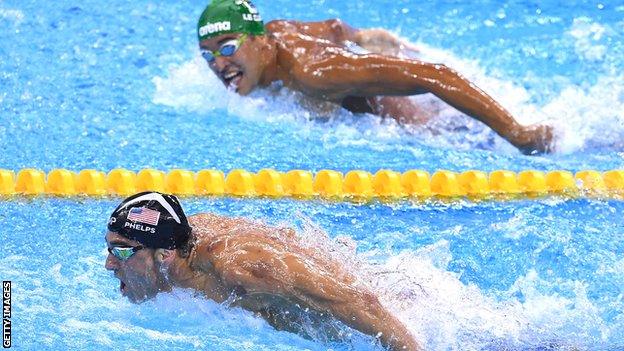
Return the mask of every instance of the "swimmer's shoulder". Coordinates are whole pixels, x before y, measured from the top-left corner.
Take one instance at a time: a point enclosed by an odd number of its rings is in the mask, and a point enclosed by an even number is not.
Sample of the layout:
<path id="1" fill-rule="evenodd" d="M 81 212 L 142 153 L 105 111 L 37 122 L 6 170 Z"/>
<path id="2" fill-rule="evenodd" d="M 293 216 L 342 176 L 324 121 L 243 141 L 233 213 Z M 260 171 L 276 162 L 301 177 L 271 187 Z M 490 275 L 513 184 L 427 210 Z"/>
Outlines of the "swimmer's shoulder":
<path id="1" fill-rule="evenodd" d="M 276 34 L 294 32 L 299 32 L 300 22 L 291 20 L 283 20 L 279 19 L 277 20 L 273 20 L 265 24 L 265 28 L 269 33 Z"/>
<path id="2" fill-rule="evenodd" d="M 248 238 L 250 239 L 262 237 L 272 240 L 284 241 L 282 240 L 290 241 L 296 239 L 296 232 L 291 228 L 283 226 L 270 226 L 261 221 L 247 218 L 224 216 L 211 213 L 200 213 L 188 217 L 189 223 L 197 240 L 203 244 L 215 243 L 219 241 L 232 239 L 237 240 Z"/>
<path id="3" fill-rule="evenodd" d="M 310 35 L 316 37 L 320 37 L 328 39 L 327 36 L 345 35 L 344 31 L 349 31 L 353 29 L 339 19 L 330 19 L 322 21 L 306 22 L 292 20 L 274 20 L 269 22 L 264 26 L 269 33 L 281 35 L 290 34 L 301 34 Z"/>
<path id="4" fill-rule="evenodd" d="M 200 258 L 195 264 L 201 264 L 205 259 L 214 258 L 213 254 L 225 245 L 230 240 L 238 237 L 242 231 L 241 228 L 245 228 L 249 226 L 244 219 L 218 215 L 213 213 L 200 213 L 188 217 L 189 223 L 192 228 L 192 232 L 195 240 L 195 253 L 196 258 Z"/>
<path id="5" fill-rule="evenodd" d="M 265 227 L 261 222 L 247 218 L 224 216 L 211 213 L 201 213 L 187 217 L 191 226 L 194 234 L 198 241 L 208 242 L 223 239 L 234 238 L 238 238 L 249 235 L 257 235 L 261 228 Z"/>
<path id="6" fill-rule="evenodd" d="M 225 218 L 224 216 L 217 215 L 213 213 L 199 213 L 188 216 L 189 224 L 193 227 L 198 227 L 202 226 L 211 225 L 215 222 Z"/>
<path id="7" fill-rule="evenodd" d="M 232 228 L 242 226 L 240 225 L 247 221 L 245 219 L 219 215 L 212 213 L 198 213 L 200 214 L 195 214 L 188 217 L 189 223 L 195 232 L 208 232 L 217 234 L 231 230 Z"/>

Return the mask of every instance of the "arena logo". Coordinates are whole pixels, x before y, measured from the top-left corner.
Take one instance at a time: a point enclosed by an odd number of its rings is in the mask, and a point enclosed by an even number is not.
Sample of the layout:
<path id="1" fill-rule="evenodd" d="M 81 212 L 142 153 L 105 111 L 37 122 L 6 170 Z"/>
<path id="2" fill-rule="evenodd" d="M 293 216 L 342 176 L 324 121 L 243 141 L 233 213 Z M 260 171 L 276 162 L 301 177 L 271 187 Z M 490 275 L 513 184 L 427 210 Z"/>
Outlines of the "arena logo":
<path id="1" fill-rule="evenodd" d="M 150 232 L 151 234 L 155 234 L 156 232 L 156 228 L 151 227 L 136 223 L 130 222 L 125 222 L 124 227 L 125 228 L 129 228 L 134 230 L 146 232 Z"/>
<path id="2" fill-rule="evenodd" d="M 229 31 L 231 28 L 231 23 L 228 21 L 222 21 L 224 22 L 209 23 L 199 28 L 199 36 L 203 36 L 217 32 L 225 31 Z"/>

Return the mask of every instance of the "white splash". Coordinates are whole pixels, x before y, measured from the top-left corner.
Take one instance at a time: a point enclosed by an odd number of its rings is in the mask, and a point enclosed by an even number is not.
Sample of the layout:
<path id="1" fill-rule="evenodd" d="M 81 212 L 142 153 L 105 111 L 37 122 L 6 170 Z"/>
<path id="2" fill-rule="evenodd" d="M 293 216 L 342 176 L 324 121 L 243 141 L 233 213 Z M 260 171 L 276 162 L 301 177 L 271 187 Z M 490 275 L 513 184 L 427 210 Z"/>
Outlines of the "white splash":
<path id="1" fill-rule="evenodd" d="M 389 255 L 376 251 L 356 253 L 356 243 L 340 236 L 333 240 L 311 221 L 300 215 L 303 221 L 303 229 L 300 234 L 303 243 L 319 255 L 338 262 L 362 283 L 378 295 L 382 304 L 403 321 L 426 349 L 439 350 L 526 349 L 554 347 L 558 350 L 576 350 L 612 344 L 621 328 L 620 323 L 615 322 L 610 325 L 602 319 L 600 308 L 588 299 L 587 288 L 583 283 L 568 280 L 551 282 L 540 278 L 536 271 L 530 270 L 497 297 L 487 295 L 476 286 L 462 283 L 459 274 L 448 271 L 448 266 L 452 259 L 449 242 L 442 240 L 415 252 L 405 251 L 397 255 Z M 555 291 L 565 290 L 571 296 L 563 297 Z"/>
<path id="2" fill-rule="evenodd" d="M 447 271 L 442 267 L 436 267 L 428 256 L 447 256 L 447 264 L 450 259 L 447 242 L 440 242 L 429 248 L 425 248 L 419 253 L 405 252 L 391 258 L 381 266 L 376 268 L 370 276 L 377 278 L 372 282 L 385 305 L 401 318 L 428 349 L 479 350 L 491 343 L 506 344 L 520 338 L 528 321 L 516 313 L 511 313 L 510 308 L 487 297 L 475 286 L 465 285 L 461 283 L 457 274 Z"/>
<path id="3" fill-rule="evenodd" d="M 15 9 L 8 9 L 0 7 L 0 15 L 0 19 L 5 19 L 9 21 L 13 22 L 14 25 L 18 25 L 22 23 L 25 17 L 22 11 Z M 2 5 L 2 2 L 0 2 L 0 6 Z"/>
<path id="4" fill-rule="evenodd" d="M 200 57 L 196 57 L 195 59 L 170 68 L 166 78 L 156 77 L 151 80 L 157 89 L 153 98 L 153 103 L 179 108 L 184 108 L 193 111 L 209 111 L 219 107 L 223 107 L 224 97 L 226 101 L 230 96 L 224 88 L 219 88 L 219 81 L 210 70 Z"/>
<path id="5" fill-rule="evenodd" d="M 607 46 L 600 43 L 601 39 L 609 32 L 612 32 L 610 28 L 594 22 L 590 18 L 584 17 L 579 18 L 575 18 L 571 28 L 568 33 L 575 41 L 575 52 L 581 57 L 589 61 L 599 61 L 603 59 L 607 51 Z"/>
<path id="6" fill-rule="evenodd" d="M 123 336 L 132 335 L 138 338 L 171 342 L 186 343 L 198 347 L 203 346 L 203 342 L 199 337 L 180 335 L 180 333 L 171 333 L 154 330 L 133 325 L 129 323 L 121 323 L 113 321 L 85 322 L 73 318 L 69 318 L 60 325 L 59 329 L 63 332 L 72 336 L 79 335 L 87 335 L 103 345 L 111 346 L 113 343 L 110 336 L 114 336 L 123 335 Z"/>
<path id="7" fill-rule="evenodd" d="M 588 143 L 620 149 L 624 146 L 624 74 L 618 76 L 604 77 L 599 78 L 596 84 L 586 89 L 576 86 L 567 87 L 561 93 L 542 108 L 543 113 L 557 119 L 557 124 L 566 136 L 560 140 L 559 147 L 562 152 L 572 152 L 586 146 Z"/>

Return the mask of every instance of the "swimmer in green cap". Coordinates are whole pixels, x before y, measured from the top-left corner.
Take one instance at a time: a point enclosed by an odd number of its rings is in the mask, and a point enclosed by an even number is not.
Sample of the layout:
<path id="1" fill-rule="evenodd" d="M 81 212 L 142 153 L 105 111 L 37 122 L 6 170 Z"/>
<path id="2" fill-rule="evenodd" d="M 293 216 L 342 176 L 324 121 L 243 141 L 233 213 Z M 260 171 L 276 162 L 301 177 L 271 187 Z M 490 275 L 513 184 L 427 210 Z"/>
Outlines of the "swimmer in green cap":
<path id="1" fill-rule="evenodd" d="M 338 20 L 315 22 L 302 22 L 277 19 L 264 25 L 261 16 L 252 3 L 246 0 L 213 0 L 202 13 L 197 26 L 200 51 L 212 70 L 225 85 L 243 96 L 258 88 L 279 80 L 287 87 L 315 98 L 336 103 L 353 112 L 360 113 L 364 112 L 392 118 L 404 124 L 423 124 L 428 120 L 427 113 L 406 96 L 431 93 L 463 113 L 485 124 L 526 154 L 549 152 L 552 147 L 552 127 L 544 125 L 524 126 L 518 123 L 509 112 L 488 95 L 457 72 L 441 64 L 435 64 L 404 58 L 396 54 L 410 48 L 388 32 L 379 29 L 357 30 Z M 348 48 L 349 43 L 354 43 L 372 53 L 356 54 Z"/>
<path id="2" fill-rule="evenodd" d="M 143 192 L 126 198 L 113 212 L 108 221 L 108 231 L 105 237 L 109 254 L 104 265 L 119 279 L 121 294 L 138 303 L 176 287 L 195 290 L 220 303 L 228 301 L 228 305 L 238 306 L 257 313 L 278 329 L 305 333 L 304 321 L 316 318 L 322 319 L 330 316 L 364 333 L 375 336 L 386 346 L 393 350 L 421 350 L 419 344 L 403 324 L 383 305 L 372 291 L 357 281 L 356 277 L 332 258 L 323 256 L 302 244 L 292 229 L 272 227 L 240 218 L 230 218 L 209 214 L 197 214 L 187 218 L 176 196 L 154 192 Z"/>

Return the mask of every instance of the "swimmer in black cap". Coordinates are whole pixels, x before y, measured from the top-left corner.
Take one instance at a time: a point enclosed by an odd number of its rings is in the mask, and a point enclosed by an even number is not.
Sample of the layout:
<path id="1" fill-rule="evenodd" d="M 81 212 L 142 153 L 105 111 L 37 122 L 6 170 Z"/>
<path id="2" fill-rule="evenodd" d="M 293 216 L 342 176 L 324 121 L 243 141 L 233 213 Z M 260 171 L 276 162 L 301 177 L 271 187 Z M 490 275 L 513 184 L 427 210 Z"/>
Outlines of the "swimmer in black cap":
<path id="1" fill-rule="evenodd" d="M 321 258 L 299 243 L 293 230 L 270 227 L 244 219 L 223 217 L 212 214 L 196 214 L 187 219 L 176 197 L 155 192 L 145 192 L 129 197 L 120 204 L 110 217 L 106 237 L 109 253 L 105 265 L 120 281 L 121 293 L 134 302 L 139 302 L 176 287 L 191 288 L 220 303 L 233 296 L 234 304 L 259 314 L 278 329 L 296 330 L 288 325 L 288 318 L 297 314 L 289 311 L 298 310 L 330 315 L 365 334 L 378 335 L 383 344 L 393 350 L 421 350 L 420 346 L 405 326 L 384 307 L 373 293 L 357 283 L 355 277 L 330 258 Z"/>
<path id="2" fill-rule="evenodd" d="M 187 219 L 176 197 L 155 192 L 144 192 L 132 196 L 123 201 L 114 211 L 108 221 L 108 228 L 109 232 L 106 237 L 110 254 L 106 262 L 106 268 L 114 271 L 116 276 L 120 281 L 120 289 L 122 294 L 134 302 L 138 302 L 155 295 L 160 291 L 170 289 L 162 273 L 158 271 L 154 261 L 155 253 L 170 252 L 164 250 L 176 250 L 181 255 L 187 256 L 192 242 L 190 241 L 191 229 Z M 140 259 L 129 259 L 135 256 Z"/>

